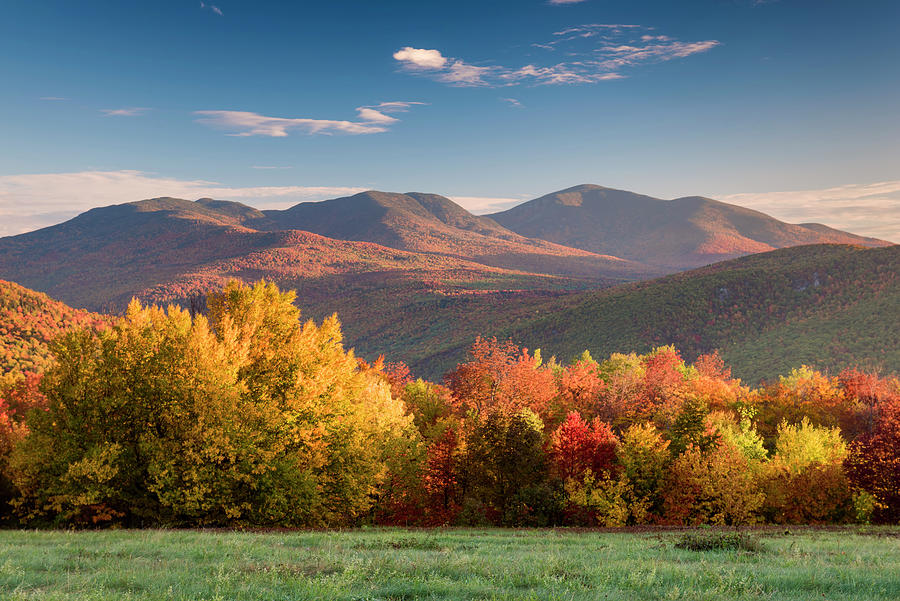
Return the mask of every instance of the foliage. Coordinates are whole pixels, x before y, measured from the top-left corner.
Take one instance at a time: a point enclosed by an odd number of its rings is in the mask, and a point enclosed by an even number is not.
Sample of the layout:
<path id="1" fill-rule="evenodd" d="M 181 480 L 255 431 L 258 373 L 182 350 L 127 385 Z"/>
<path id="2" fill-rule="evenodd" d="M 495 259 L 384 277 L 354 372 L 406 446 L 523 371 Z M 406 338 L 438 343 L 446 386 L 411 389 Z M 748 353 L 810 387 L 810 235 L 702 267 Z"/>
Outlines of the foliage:
<path id="1" fill-rule="evenodd" d="M 724 444 L 728 444 L 739 450 L 752 465 L 765 461 L 768 457 L 768 452 L 765 447 L 763 439 L 758 433 L 751 420 L 752 410 L 747 408 L 739 408 L 740 417 L 737 421 L 732 414 L 725 412 L 715 412 L 708 415 L 707 422 L 713 431 L 718 434 Z"/>
<path id="2" fill-rule="evenodd" d="M 775 447 L 775 454 L 766 469 L 763 484 L 766 498 L 762 511 L 767 520 L 776 523 L 838 523 L 852 519 L 855 515 L 853 493 L 842 465 L 848 451 L 839 430 L 813 426 L 805 416 L 798 425 L 791 425 L 785 422 L 779 426 Z"/>
<path id="3" fill-rule="evenodd" d="M 672 426 L 670 436 L 672 443 L 672 451 L 677 454 L 683 453 L 689 447 L 695 447 L 703 454 L 717 445 L 719 441 L 719 435 L 708 423 L 709 410 L 707 404 L 701 399 L 694 397 L 689 397 L 682 405 Z"/>
<path id="4" fill-rule="evenodd" d="M 546 490 L 542 481 L 546 472 L 546 457 L 543 447 L 543 424 L 536 414 L 529 409 L 496 408 L 492 411 L 473 415 L 466 437 L 462 460 L 461 476 L 463 483 L 464 496 L 480 505 L 489 521 L 509 525 L 529 520 L 535 511 L 534 502 L 545 503 Z M 547 516 L 535 516 L 539 519 Z"/>
<path id="5" fill-rule="evenodd" d="M 661 511 L 663 485 L 666 483 L 668 466 L 671 460 L 670 441 L 664 439 L 661 433 L 651 424 L 631 425 L 623 432 L 618 452 L 619 461 L 622 466 L 624 476 L 632 486 L 636 502 L 646 505 L 652 515 L 659 516 Z"/>
<path id="6" fill-rule="evenodd" d="M 564 481 L 573 478 L 580 479 L 588 470 L 597 475 L 613 471 L 616 466 L 616 451 L 619 441 L 609 426 L 596 418 L 588 425 L 577 412 L 570 412 L 563 423 L 550 436 L 550 451 L 556 476 Z"/>
<path id="7" fill-rule="evenodd" d="M 369 523 L 410 526 L 483 525 L 578 525 L 697 524 L 891 522 L 900 521 L 897 474 L 900 439 L 900 381 L 853 368 L 833 377 L 805 365 L 757 389 L 742 385 L 717 353 L 701 356 L 691 365 L 674 346 L 658 346 L 645 353 L 614 353 L 598 361 L 586 350 L 569 364 L 494 338 L 476 338 L 467 359 L 446 375 L 445 386 L 414 378 L 405 364 L 364 361 L 344 349 L 337 316 L 301 323 L 295 295 L 264 282 L 249 287 L 234 281 L 197 304 L 209 313 L 133 303 L 114 326 L 104 329 L 86 323 L 50 344 L 55 357 L 43 376 L 7 374 L 0 389 L 0 492 L 27 524 L 211 526 L 342 526 Z"/>
<path id="8" fill-rule="evenodd" d="M 886 523 L 900 523 L 900 392 L 896 388 L 875 402 L 875 421 L 872 428 L 851 445 L 851 452 L 847 461 L 847 471 L 852 482 L 867 492 L 873 499 L 873 511 L 872 516 L 875 521 Z"/>
<path id="9" fill-rule="evenodd" d="M 486 339 L 478 337 L 470 350 L 470 361 L 461 364 L 444 378 L 462 411 L 473 411 L 478 413 L 499 408 L 505 410 L 528 409 L 540 415 L 546 416 L 552 399 L 556 391 L 553 371 L 543 366 L 539 350 L 532 355 L 510 342 L 499 342 L 496 338 Z"/>
<path id="10" fill-rule="evenodd" d="M 747 460 L 739 450 L 727 444 L 720 444 L 704 453 L 698 447 L 690 446 L 673 462 L 663 495 L 664 518 L 668 523 L 690 525 L 708 524 L 725 525 L 742 525 L 756 522 L 756 512 L 764 502 L 764 496 L 758 489 L 755 477 L 749 468 Z"/>
<path id="11" fill-rule="evenodd" d="M 11 374 L 15 379 L 27 372 L 40 373 L 51 363 L 50 341 L 67 330 L 89 327 L 94 328 L 104 328 L 111 320 L 103 316 L 72 308 L 43 294 L 30 290 L 11 282 L 0 280 L 0 376 Z"/>
<path id="12" fill-rule="evenodd" d="M 586 525 L 598 525 L 606 527 L 619 527 L 631 524 L 645 523 L 648 516 L 649 503 L 646 499 L 636 497 L 634 490 L 626 477 L 613 478 L 607 471 L 596 476 L 592 471 L 587 471 L 578 479 L 573 477 L 566 480 L 565 484 L 566 500 L 571 506 L 578 509 L 583 514 L 588 514 L 592 519 Z"/>
<path id="13" fill-rule="evenodd" d="M 210 321 L 171 306 L 167 311 L 133 302 L 122 322 L 106 333 L 77 332 L 64 338 L 56 348 L 57 364 L 45 376 L 43 389 L 48 398 L 48 412 L 29 414 L 29 434 L 13 454 L 13 476 L 23 496 L 20 506 L 25 517 L 55 516 L 78 523 L 121 521 L 125 523 L 317 525 L 347 523 L 366 512 L 385 469 L 385 455 L 396 438 L 403 436 L 409 422 L 380 374 L 360 369 L 352 354 L 343 351 L 338 320 L 300 324 L 292 295 L 263 282 L 250 288 L 236 283 L 210 298 Z"/>

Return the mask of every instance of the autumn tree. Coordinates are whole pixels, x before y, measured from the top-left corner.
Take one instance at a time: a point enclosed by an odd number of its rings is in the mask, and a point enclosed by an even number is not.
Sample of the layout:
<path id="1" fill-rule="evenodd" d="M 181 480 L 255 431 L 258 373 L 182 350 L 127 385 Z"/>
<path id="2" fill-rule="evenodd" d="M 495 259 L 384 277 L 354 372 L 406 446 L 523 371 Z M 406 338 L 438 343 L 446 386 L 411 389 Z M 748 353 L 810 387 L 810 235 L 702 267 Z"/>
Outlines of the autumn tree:
<path id="1" fill-rule="evenodd" d="M 25 517 L 58 516 L 65 521 L 88 522 L 120 521 L 126 524 L 241 524 L 318 525 L 348 523 L 367 512 L 386 470 L 385 462 L 396 438 L 405 436 L 410 421 L 381 375 L 360 367 L 353 355 L 343 350 L 338 319 L 301 324 L 292 293 L 281 292 L 272 284 L 260 283 L 252 287 L 233 282 L 208 298 L 209 319 L 172 306 L 165 310 L 132 302 L 122 322 L 107 332 L 78 331 L 61 341 L 56 350 L 56 366 L 47 372 L 43 389 L 48 399 L 48 411 L 29 414 L 29 433 L 13 454 L 14 479 L 24 495 L 20 504 Z"/>
<path id="2" fill-rule="evenodd" d="M 745 456 L 736 448 L 728 444 L 720 443 L 705 452 L 691 444 L 672 464 L 663 493 L 663 509 L 665 521 L 675 524 L 688 525 L 712 524 L 734 526 L 754 523 L 757 519 L 756 513 L 764 501 L 764 495 L 759 489 L 757 482 Z"/>
<path id="3" fill-rule="evenodd" d="M 26 415 L 33 410 L 43 410 L 46 405 L 46 399 L 39 389 L 41 376 L 32 372 L 27 372 L 21 376 L 9 374 L 0 378 L 0 521 L 8 519 L 10 510 L 10 503 L 16 495 L 16 489 L 12 482 L 9 463 L 13 448 L 24 439 L 28 431 L 26 424 Z"/>
<path id="4" fill-rule="evenodd" d="M 879 523 L 900 523 L 900 388 L 895 392 L 886 390 L 883 397 L 879 398 L 875 404 L 875 417 L 873 427 L 850 446 L 851 451 L 846 463 L 848 475 L 853 483 L 874 497 L 874 512 L 872 518 Z"/>
<path id="5" fill-rule="evenodd" d="M 829 377 L 806 366 L 794 369 L 786 376 L 780 376 L 776 382 L 757 391 L 754 402 L 758 410 L 758 427 L 761 435 L 770 443 L 774 440 L 779 426 L 782 422 L 797 423 L 806 417 L 815 426 L 838 427 L 852 418 L 855 408 L 849 404 L 836 378 Z"/>
<path id="6" fill-rule="evenodd" d="M 805 416 L 799 424 L 782 423 L 777 430 L 775 452 L 764 474 L 765 505 L 762 510 L 766 520 L 777 523 L 833 523 L 847 521 L 854 518 L 852 489 L 843 469 L 843 462 L 847 455 L 847 448 L 839 429 L 815 426 Z"/>
<path id="7" fill-rule="evenodd" d="M 514 411 L 526 408 L 545 418 L 556 391 L 555 379 L 552 370 L 543 367 L 540 353 L 529 354 L 528 349 L 521 349 L 511 342 L 499 342 L 496 338 L 486 339 L 478 337 L 469 352 L 469 361 L 459 365 L 444 378 L 463 413 L 470 410 L 477 412 L 488 411 L 496 407 Z"/>
<path id="8" fill-rule="evenodd" d="M 570 412 L 566 419 L 550 436 L 550 449 L 554 471 L 557 477 L 564 481 L 572 478 L 580 480 L 588 470 L 597 476 L 614 471 L 616 467 L 616 453 L 619 441 L 608 425 L 595 418 L 590 424 L 586 423 L 577 412 Z"/>
<path id="9" fill-rule="evenodd" d="M 662 499 L 661 495 L 671 460 L 670 443 L 662 435 L 653 424 L 636 424 L 631 426 L 622 433 L 620 445 L 618 447 L 618 460 L 622 467 L 622 473 L 628 480 L 633 489 L 634 501 L 646 507 L 646 511 L 652 515 L 659 516 L 661 511 Z"/>
<path id="10" fill-rule="evenodd" d="M 546 485 L 547 460 L 543 445 L 543 425 L 539 417 L 529 409 L 498 408 L 492 411 L 472 415 L 465 440 L 465 449 L 461 459 L 461 474 L 465 499 L 471 508 L 481 512 L 492 522 L 509 525 L 519 523 L 546 524 L 550 513 L 555 511 L 549 489 Z"/>

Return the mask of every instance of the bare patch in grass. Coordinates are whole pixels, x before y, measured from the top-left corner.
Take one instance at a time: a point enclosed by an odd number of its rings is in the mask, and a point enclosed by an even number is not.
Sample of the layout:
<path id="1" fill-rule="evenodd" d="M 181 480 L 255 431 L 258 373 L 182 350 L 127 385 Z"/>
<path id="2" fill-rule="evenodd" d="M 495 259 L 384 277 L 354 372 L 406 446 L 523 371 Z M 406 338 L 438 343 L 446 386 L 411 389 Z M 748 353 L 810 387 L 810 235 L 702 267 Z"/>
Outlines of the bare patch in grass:
<path id="1" fill-rule="evenodd" d="M 765 546 L 756 537 L 744 532 L 689 532 L 679 536 L 675 544 L 676 548 L 694 551 L 740 551 L 752 553 L 759 553 L 766 550 Z"/>
<path id="2" fill-rule="evenodd" d="M 401 550 L 405 549 L 422 550 L 440 550 L 446 546 L 441 544 L 436 540 L 411 538 L 399 538 L 395 539 L 362 540 L 355 544 L 351 547 L 355 549 L 376 550 Z"/>
<path id="3" fill-rule="evenodd" d="M 315 560 L 307 561 L 271 564 L 252 563 L 247 565 L 242 568 L 242 572 L 253 574 L 272 574 L 280 576 L 287 576 L 311 578 L 328 576 L 343 572 L 344 568 L 341 564 L 334 562 Z"/>

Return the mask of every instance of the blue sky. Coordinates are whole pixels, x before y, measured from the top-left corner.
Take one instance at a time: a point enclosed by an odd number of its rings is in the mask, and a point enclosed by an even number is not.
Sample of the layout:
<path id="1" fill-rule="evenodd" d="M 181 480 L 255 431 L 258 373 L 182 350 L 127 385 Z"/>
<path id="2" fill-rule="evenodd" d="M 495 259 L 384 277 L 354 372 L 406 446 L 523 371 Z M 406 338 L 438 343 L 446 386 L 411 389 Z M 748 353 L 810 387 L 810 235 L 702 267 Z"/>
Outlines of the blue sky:
<path id="1" fill-rule="evenodd" d="M 267 208 L 370 189 L 441 192 L 480 212 L 588 181 L 668 198 L 696 193 L 762 209 L 788 221 L 816 221 L 900 240 L 900 4 L 894 0 L 678 0 L 658 0 L 358 2 L 190 1 L 127 2 L 10 0 L 0 21 L 0 198 L 0 235 L 54 222 L 87 207 L 165 194 L 230 198 Z"/>

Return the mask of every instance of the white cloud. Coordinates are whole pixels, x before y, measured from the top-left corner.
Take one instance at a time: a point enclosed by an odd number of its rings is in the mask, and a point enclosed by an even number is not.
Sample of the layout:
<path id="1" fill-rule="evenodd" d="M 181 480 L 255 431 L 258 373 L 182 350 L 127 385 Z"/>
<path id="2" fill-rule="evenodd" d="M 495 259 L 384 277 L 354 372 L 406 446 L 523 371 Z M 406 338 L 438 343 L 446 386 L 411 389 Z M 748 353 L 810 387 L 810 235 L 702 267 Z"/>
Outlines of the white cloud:
<path id="1" fill-rule="evenodd" d="M 145 113 L 150 109 L 143 107 L 127 107 L 129 108 L 111 109 L 101 109 L 101 112 L 108 116 L 139 116 Z"/>
<path id="2" fill-rule="evenodd" d="M 67 99 L 63 97 L 51 96 L 43 96 L 45 97 L 40 97 L 39 100 L 46 101 L 63 101 L 67 100 Z"/>
<path id="3" fill-rule="evenodd" d="M 554 39 L 541 43 L 532 43 L 532 47 L 548 51 L 563 50 L 570 60 L 541 65 L 532 63 L 519 67 L 495 65 L 476 65 L 457 58 L 444 56 L 439 50 L 405 47 L 393 55 L 404 70 L 455 86 L 501 87 L 526 83 L 548 85 L 593 83 L 624 78 L 623 70 L 683 58 L 708 51 L 720 44 L 715 40 L 688 42 L 678 41 L 668 36 L 657 34 L 652 28 L 628 24 L 587 24 L 554 32 Z"/>
<path id="4" fill-rule="evenodd" d="M 458 86 L 477 86 L 488 85 L 483 78 L 495 68 L 491 67 L 483 67 L 472 65 L 460 60 L 444 57 L 440 51 L 432 49 L 421 49 L 409 47 L 405 47 L 393 54 L 393 58 L 399 62 L 403 68 L 411 72 L 430 73 L 440 81 Z"/>
<path id="5" fill-rule="evenodd" d="M 448 60 L 438 50 L 428 49 L 419 49 L 406 46 L 392 55 L 394 59 L 403 63 L 406 68 L 435 70 L 444 68 Z"/>
<path id="6" fill-rule="evenodd" d="M 332 186 L 284 186 L 234 187 L 207 180 L 184 180 L 160 176 L 139 171 L 123 170 L 119 171 L 91 171 L 68 173 L 29 174 L 0 176 L 0 236 L 16 234 L 61 222 L 91 208 L 163 196 L 193 199 L 205 197 L 238 201 L 267 208 L 282 208 L 304 201 L 321 200 L 358 193 L 367 189 L 360 187 Z"/>
<path id="7" fill-rule="evenodd" d="M 868 184 L 854 184 L 824 189 L 734 194 L 715 196 L 720 200 L 754 209 L 792 223 L 823 223 L 831 227 L 862 235 L 900 242 L 900 179 Z"/>
<path id="8" fill-rule="evenodd" d="M 522 108 L 523 104 L 518 100 L 514 98 L 501 98 L 500 100 L 507 103 L 511 106 L 518 108 Z"/>
<path id="9" fill-rule="evenodd" d="M 382 102 L 376 105 L 372 105 L 364 108 L 372 108 L 386 113 L 397 112 L 407 112 L 412 106 L 419 105 L 423 106 L 428 104 L 423 102 L 409 101 L 388 101 L 386 102 Z"/>
<path id="10" fill-rule="evenodd" d="M 388 124 L 393 123 L 399 120 L 375 109 L 365 107 L 357 108 L 358 115 L 363 121 Z"/>
<path id="11" fill-rule="evenodd" d="M 583 2 L 586 0 L 548 0 L 548 4 L 555 5 L 560 5 L 573 4 Z"/>
<path id="12" fill-rule="evenodd" d="M 482 86 L 489 84 L 484 78 L 490 74 L 494 69 L 493 67 L 485 67 L 472 65 L 456 59 L 447 70 L 437 78 L 441 81 L 460 86 Z"/>

